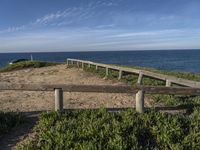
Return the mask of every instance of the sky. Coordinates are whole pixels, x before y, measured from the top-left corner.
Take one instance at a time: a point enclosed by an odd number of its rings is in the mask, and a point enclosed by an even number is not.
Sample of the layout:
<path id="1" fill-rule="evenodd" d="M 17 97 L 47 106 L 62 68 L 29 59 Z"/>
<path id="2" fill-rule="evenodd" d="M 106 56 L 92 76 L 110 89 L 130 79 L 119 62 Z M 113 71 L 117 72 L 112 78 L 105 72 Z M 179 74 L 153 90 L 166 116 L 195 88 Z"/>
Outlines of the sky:
<path id="1" fill-rule="evenodd" d="M 0 52 L 38 52 L 79 51 L 100 51 L 123 50 L 139 50 L 194 49 L 200 49 L 200 0 L 0 0 Z"/>

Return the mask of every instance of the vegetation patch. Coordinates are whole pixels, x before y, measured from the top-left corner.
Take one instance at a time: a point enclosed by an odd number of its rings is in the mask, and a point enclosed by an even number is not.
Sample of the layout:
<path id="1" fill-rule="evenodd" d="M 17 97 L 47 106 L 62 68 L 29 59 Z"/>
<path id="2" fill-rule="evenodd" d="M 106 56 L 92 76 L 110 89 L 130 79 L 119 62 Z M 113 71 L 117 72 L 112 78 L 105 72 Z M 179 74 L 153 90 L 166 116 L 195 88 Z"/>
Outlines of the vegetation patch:
<path id="1" fill-rule="evenodd" d="M 196 74 L 184 72 L 173 72 L 157 70 L 152 68 L 137 67 L 133 66 L 135 67 L 128 67 L 129 68 L 131 68 L 145 70 L 157 73 L 168 75 L 180 78 L 188 79 L 189 80 L 200 81 L 200 74 Z M 137 83 L 138 77 L 140 75 L 126 72 L 123 72 L 122 80 L 121 78 L 120 81 L 122 81 L 130 85 L 134 85 Z M 155 86 L 163 86 L 165 85 L 165 81 L 157 80 L 159 79 L 154 79 L 147 77 L 144 76 L 142 80 L 142 85 Z M 89 68 L 87 64 L 84 64 L 84 70 L 90 72 L 97 74 L 95 75 L 100 75 L 101 77 L 105 77 L 106 73 L 105 75 L 106 70 L 105 68 L 99 67 L 96 71 L 96 66 L 92 65 L 91 64 Z M 113 80 L 118 80 L 119 71 L 111 70 L 109 70 L 109 76 L 108 74 L 107 78 Z M 73 64 L 75 65 L 70 65 L 70 67 L 77 67 L 77 65 Z M 179 86 L 181 85 L 173 84 L 171 85 L 174 86 Z M 126 68 L 128 66 L 121 66 Z"/>
<path id="2" fill-rule="evenodd" d="M 138 74 L 129 73 L 127 72 L 123 72 L 122 79 L 119 80 L 122 81 L 130 85 L 133 85 L 137 83 L 138 75 Z M 97 74 L 95 75 L 100 75 L 101 77 L 105 77 L 106 73 L 105 74 L 106 70 L 107 69 L 100 67 L 99 66 L 97 70 L 96 67 L 97 66 L 92 65 L 91 64 L 89 68 L 87 64 L 84 64 L 84 70 L 90 72 Z M 165 85 L 165 82 L 163 81 L 158 80 L 149 78 L 147 77 L 143 77 L 142 83 L 143 85 L 147 85 L 158 86 Z M 110 79 L 114 80 L 118 80 L 118 78 L 119 72 L 114 70 L 111 70 L 110 68 L 107 78 Z M 77 65 L 71 65 L 68 67 L 77 67 Z"/>
<path id="3" fill-rule="evenodd" d="M 21 115 L 23 114 L 11 112 L 0 112 L 0 136 L 6 133 L 12 128 L 19 125 L 20 124 L 24 122 L 24 117 Z"/>
<path id="4" fill-rule="evenodd" d="M 20 62 L 13 64 L 9 64 L 6 66 L 0 69 L 0 72 L 5 72 L 10 71 L 23 69 L 30 68 L 37 68 L 51 66 L 61 64 L 61 63 L 54 62 L 50 62 L 36 61 L 22 61 L 24 62 Z"/>
<path id="5" fill-rule="evenodd" d="M 131 109 L 125 111 L 115 112 L 107 112 L 104 108 L 99 110 L 86 110 L 68 111 L 61 113 L 43 113 L 40 117 L 39 123 L 34 130 L 37 134 L 36 138 L 29 141 L 18 146 L 18 149 L 67 149 L 87 150 L 90 149 L 108 149 L 127 150 L 134 149 L 132 150 L 145 149 L 166 149 L 164 150 L 173 149 L 191 149 L 195 150 L 199 148 L 200 144 L 200 129 L 199 122 L 200 120 L 198 111 L 194 111 L 190 116 L 171 115 L 164 113 L 157 112 L 153 110 L 140 114 Z"/>
<path id="6" fill-rule="evenodd" d="M 196 107 L 200 107 L 200 96 L 194 96 L 174 95 L 160 94 L 156 94 L 154 95 L 150 95 L 150 96 L 155 102 L 159 102 L 164 103 L 167 105 L 175 105 L 178 107 L 186 108 L 188 109 L 187 111 L 188 113 L 192 113 L 195 108 Z M 161 71 L 150 68 L 134 67 L 133 68 L 137 69 L 141 69 L 163 74 L 172 75 L 176 77 L 182 77 L 189 80 L 193 79 L 196 80 L 200 79 L 200 75 L 198 74 L 174 72 Z M 124 72 L 122 78 L 120 81 L 127 83 L 129 85 L 134 85 L 137 83 L 138 75 L 136 74 L 128 73 Z M 84 68 L 84 70 L 90 72 L 91 72 L 102 77 L 106 76 L 105 75 L 105 68 L 100 68 L 99 66 L 97 71 L 96 68 L 93 64 L 89 67 L 85 63 Z M 159 80 L 153 79 L 146 77 L 144 77 L 142 81 L 142 85 L 161 86 L 165 86 L 165 81 L 161 81 Z M 111 70 L 108 75 L 107 78 L 113 80 L 118 80 L 118 77 L 119 73 L 120 72 Z M 72 67 L 77 67 L 77 65 L 69 65 Z M 172 84 L 172 86 L 176 86 L 178 85 Z"/>
<path id="7" fill-rule="evenodd" d="M 144 70 L 152 72 L 166 75 L 173 76 L 179 78 L 180 78 L 196 81 L 200 81 L 200 74 L 198 74 L 190 72 L 186 72 L 170 71 L 162 70 L 158 70 L 154 68 L 149 68 L 134 66 L 129 66 L 128 68 L 131 68 Z M 122 66 L 125 67 L 127 68 L 128 67 L 126 66 Z"/>

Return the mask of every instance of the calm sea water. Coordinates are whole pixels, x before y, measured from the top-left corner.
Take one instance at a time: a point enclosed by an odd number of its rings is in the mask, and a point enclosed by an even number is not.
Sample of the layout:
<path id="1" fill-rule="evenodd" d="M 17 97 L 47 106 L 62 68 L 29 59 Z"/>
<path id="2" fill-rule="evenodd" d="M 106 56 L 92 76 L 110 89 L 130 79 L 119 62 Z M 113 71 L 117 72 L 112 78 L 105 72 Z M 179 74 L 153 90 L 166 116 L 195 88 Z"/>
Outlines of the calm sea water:
<path id="1" fill-rule="evenodd" d="M 66 60 L 68 58 L 73 58 L 80 59 L 89 60 L 102 63 L 114 64 L 118 64 L 131 66 L 135 66 L 152 67 L 157 69 L 166 70 L 171 70 L 191 72 L 200 73 L 200 50 L 165 50 L 167 51 L 161 50 L 163 51 L 117 51 L 95 52 L 57 52 L 53 53 L 49 52 L 45 53 L 0 53 L 0 67 L 4 66 L 5 65 L 12 60 L 16 59 L 25 58 L 30 59 L 30 55 L 32 54 L 34 59 L 36 60 L 51 61 L 62 62 Z"/>

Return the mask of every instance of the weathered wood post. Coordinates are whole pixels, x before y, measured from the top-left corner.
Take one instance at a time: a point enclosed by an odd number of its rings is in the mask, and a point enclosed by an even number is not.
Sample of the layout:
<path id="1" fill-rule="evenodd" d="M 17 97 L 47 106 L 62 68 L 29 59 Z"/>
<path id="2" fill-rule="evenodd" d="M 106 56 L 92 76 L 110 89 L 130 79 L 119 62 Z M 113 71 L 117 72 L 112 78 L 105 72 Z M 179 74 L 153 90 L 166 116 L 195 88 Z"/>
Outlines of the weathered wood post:
<path id="1" fill-rule="evenodd" d="M 82 61 L 82 69 L 84 69 L 84 63 Z"/>
<path id="2" fill-rule="evenodd" d="M 118 79 L 119 81 L 122 77 L 122 70 L 119 70 L 119 74 Z"/>
<path id="3" fill-rule="evenodd" d="M 68 68 L 69 65 L 69 61 L 68 58 L 66 62 Z"/>
<path id="4" fill-rule="evenodd" d="M 88 68 L 90 68 L 90 63 L 88 63 Z"/>
<path id="5" fill-rule="evenodd" d="M 70 59 L 69 61 L 68 59 L 68 65 L 70 66 L 72 64 Z"/>
<path id="6" fill-rule="evenodd" d="M 96 72 L 98 69 L 98 65 L 96 65 Z"/>
<path id="7" fill-rule="evenodd" d="M 167 79 L 166 82 L 166 87 L 170 87 L 171 85 L 171 81 Z"/>
<path id="8" fill-rule="evenodd" d="M 63 109 L 63 90 L 60 88 L 56 89 L 55 90 L 55 111 L 62 111 Z"/>
<path id="9" fill-rule="evenodd" d="M 138 77 L 137 84 L 141 85 L 142 84 L 143 74 L 140 72 Z"/>
<path id="10" fill-rule="evenodd" d="M 139 90 L 136 94 L 136 110 L 137 112 L 142 113 L 144 112 L 144 91 L 143 90 Z"/>
<path id="11" fill-rule="evenodd" d="M 77 66 L 79 69 L 79 62 L 77 60 Z"/>
<path id="12" fill-rule="evenodd" d="M 109 69 L 110 68 L 106 67 L 106 78 L 109 74 Z"/>

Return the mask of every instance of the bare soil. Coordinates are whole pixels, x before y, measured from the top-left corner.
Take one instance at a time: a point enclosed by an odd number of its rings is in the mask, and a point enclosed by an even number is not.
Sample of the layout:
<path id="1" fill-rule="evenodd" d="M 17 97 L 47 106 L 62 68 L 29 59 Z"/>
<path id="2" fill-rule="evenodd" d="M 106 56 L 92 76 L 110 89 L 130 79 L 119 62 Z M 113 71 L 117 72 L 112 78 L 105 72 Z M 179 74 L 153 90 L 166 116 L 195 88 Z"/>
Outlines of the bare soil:
<path id="1" fill-rule="evenodd" d="M 87 84 L 96 85 L 101 85 L 105 84 L 114 85 L 123 85 L 124 83 L 117 81 L 113 81 L 96 76 L 94 74 L 86 72 L 80 69 L 74 68 L 67 68 L 66 65 L 56 65 L 58 66 L 53 66 L 41 68 L 27 69 L 22 70 L 3 73 L 0 73 L 0 82 L 21 83 L 35 83 L 58 84 L 81 84 L 89 85 Z M 17 111 L 24 112 L 37 111 L 54 110 L 54 92 L 48 92 L 42 91 L 44 92 L 20 91 L 0 91 L 0 110 L 5 111 Z M 64 109 L 81 108 L 97 108 L 103 106 L 108 108 L 135 107 L 135 94 L 116 94 L 94 93 L 78 93 L 64 92 Z M 145 99 L 145 105 L 148 106 L 150 105 L 150 101 Z"/>

